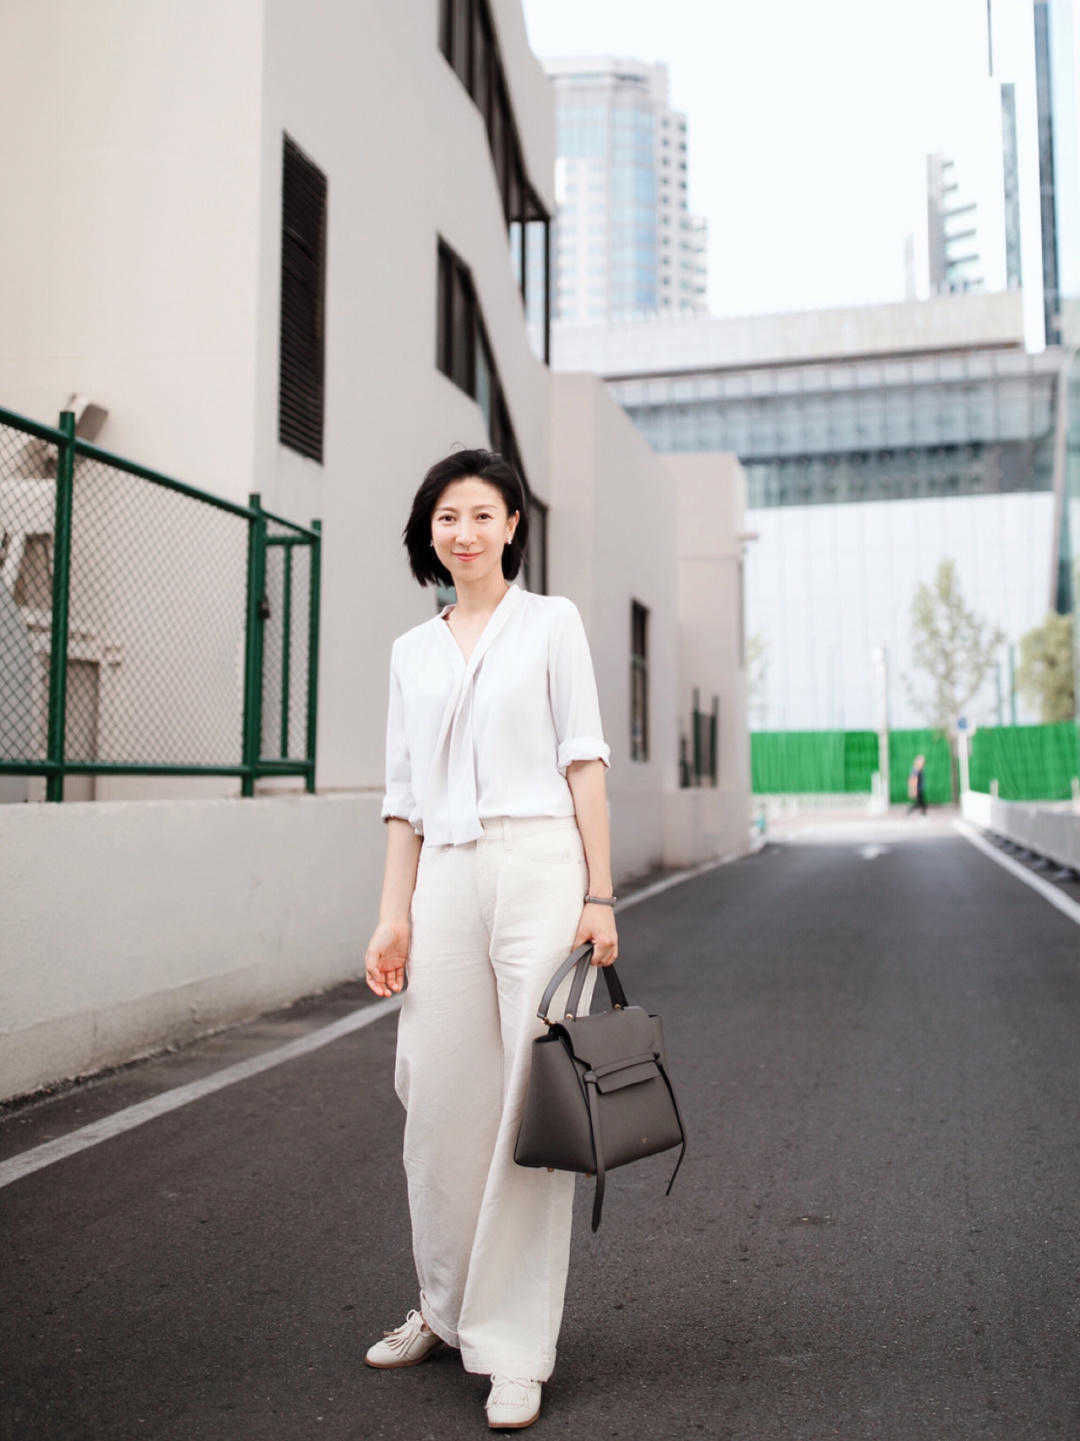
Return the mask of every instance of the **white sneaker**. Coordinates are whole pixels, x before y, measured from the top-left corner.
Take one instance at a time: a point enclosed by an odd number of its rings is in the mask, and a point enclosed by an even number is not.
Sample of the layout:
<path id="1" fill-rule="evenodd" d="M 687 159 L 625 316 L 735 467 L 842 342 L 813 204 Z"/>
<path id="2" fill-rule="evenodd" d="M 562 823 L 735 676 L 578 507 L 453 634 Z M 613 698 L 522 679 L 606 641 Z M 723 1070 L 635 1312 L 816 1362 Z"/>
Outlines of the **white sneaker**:
<path id="1" fill-rule="evenodd" d="M 373 1344 L 365 1354 L 364 1359 L 367 1364 L 378 1368 L 394 1368 L 417 1364 L 427 1359 L 442 1342 L 440 1337 L 429 1328 L 418 1310 L 413 1309 L 408 1312 L 406 1319 L 400 1326 L 384 1333 L 384 1339 Z"/>
<path id="2" fill-rule="evenodd" d="M 491 1377 L 491 1389 L 485 1405 L 489 1426 L 493 1428 L 513 1429 L 527 1427 L 539 1418 L 542 1383 L 536 1380 L 493 1373 Z"/>

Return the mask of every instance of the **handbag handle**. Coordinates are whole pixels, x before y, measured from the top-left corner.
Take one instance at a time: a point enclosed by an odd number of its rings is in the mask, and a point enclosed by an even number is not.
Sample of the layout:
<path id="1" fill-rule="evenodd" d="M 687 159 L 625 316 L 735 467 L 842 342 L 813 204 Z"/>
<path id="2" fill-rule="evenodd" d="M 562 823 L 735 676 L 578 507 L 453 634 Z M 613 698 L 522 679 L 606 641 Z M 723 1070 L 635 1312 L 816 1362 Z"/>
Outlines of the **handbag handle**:
<path id="1" fill-rule="evenodd" d="M 537 1012 L 537 1017 L 550 1025 L 547 1011 L 558 985 L 572 968 L 577 967 L 567 1003 L 567 1014 L 575 1017 L 594 948 L 592 941 L 587 941 L 563 961 L 547 984 Z M 603 972 L 612 1005 L 618 1010 L 628 1005 L 622 986 L 614 970 L 614 963 L 600 968 Z"/>

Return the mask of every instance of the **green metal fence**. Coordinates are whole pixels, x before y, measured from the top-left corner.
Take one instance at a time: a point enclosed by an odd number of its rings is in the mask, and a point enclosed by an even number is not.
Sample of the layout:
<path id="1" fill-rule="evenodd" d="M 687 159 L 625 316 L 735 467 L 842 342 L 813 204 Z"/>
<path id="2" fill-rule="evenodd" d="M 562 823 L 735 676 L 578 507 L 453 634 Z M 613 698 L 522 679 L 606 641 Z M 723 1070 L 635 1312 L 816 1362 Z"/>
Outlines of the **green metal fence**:
<path id="1" fill-rule="evenodd" d="M 753 732 L 751 736 L 752 791 L 756 794 L 871 793 L 871 776 L 878 768 L 878 738 L 874 731 Z M 1000 798 L 1021 800 L 1068 799 L 1072 795 L 1073 779 L 1080 774 L 1080 738 L 1075 721 L 1050 725 L 985 727 L 976 730 L 970 741 L 969 782 L 973 790 L 988 792 L 996 779 Z M 917 753 L 925 756 L 925 792 L 928 803 L 945 804 L 952 800 L 951 759 L 947 737 L 932 728 L 890 730 L 888 734 L 890 800 L 895 803 L 907 801 L 907 779 Z"/>
<path id="2" fill-rule="evenodd" d="M 65 777 L 95 775 L 237 776 L 244 796 L 252 796 L 259 776 L 298 775 L 314 791 L 321 538 L 320 520 L 302 527 L 263 508 L 256 492 L 241 506 L 76 439 L 74 414 L 63 412 L 57 429 L 0 410 L 0 775 L 44 776 L 46 800 L 63 800 Z"/>
<path id="3" fill-rule="evenodd" d="M 1002 800 L 1062 800 L 1071 798 L 1073 778 L 1078 775 L 1078 730 L 1074 720 L 1055 724 L 983 728 L 972 737 L 969 768 L 971 790 L 990 792 L 992 780 L 997 782 L 997 793 Z"/>
<path id="4" fill-rule="evenodd" d="M 878 767 L 878 741 L 874 731 L 794 731 L 756 732 L 751 735 L 752 790 L 756 793 L 834 793 L 871 791 L 871 774 Z"/>

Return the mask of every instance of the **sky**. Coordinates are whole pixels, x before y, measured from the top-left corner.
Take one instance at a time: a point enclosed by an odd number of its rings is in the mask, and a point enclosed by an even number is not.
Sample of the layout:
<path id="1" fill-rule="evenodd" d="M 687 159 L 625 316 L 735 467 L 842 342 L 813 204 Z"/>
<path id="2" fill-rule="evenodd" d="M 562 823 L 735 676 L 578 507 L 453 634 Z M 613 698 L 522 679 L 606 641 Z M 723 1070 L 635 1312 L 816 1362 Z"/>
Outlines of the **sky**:
<path id="1" fill-rule="evenodd" d="M 986 75 L 986 0 L 662 0 L 522 0 L 530 45 L 539 58 L 584 50 L 668 63 L 671 105 L 688 116 L 688 208 L 709 220 L 709 309 L 715 314 L 744 314 L 896 300 L 904 298 L 903 236 L 919 222 L 924 199 L 922 157 L 963 115 L 965 89 Z M 995 6 L 1020 11 L 1024 0 L 994 0 Z"/>

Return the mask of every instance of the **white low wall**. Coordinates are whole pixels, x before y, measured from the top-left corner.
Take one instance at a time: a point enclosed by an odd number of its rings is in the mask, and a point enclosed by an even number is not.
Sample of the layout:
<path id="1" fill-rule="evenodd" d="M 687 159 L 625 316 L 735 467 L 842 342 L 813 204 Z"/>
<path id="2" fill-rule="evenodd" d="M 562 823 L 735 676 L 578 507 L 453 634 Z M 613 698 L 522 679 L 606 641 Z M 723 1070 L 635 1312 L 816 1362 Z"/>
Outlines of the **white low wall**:
<path id="1" fill-rule="evenodd" d="M 273 1008 L 363 971 L 363 952 L 376 921 L 386 837 L 378 816 L 380 794 L 351 793 L 227 799 L 153 800 L 0 806 L 0 890 L 4 899 L 0 947 L 0 1099 L 125 1061 Z"/>
<path id="2" fill-rule="evenodd" d="M 0 1099 L 12 1098 L 189 1040 L 363 973 L 364 951 L 376 922 L 385 855 L 385 829 L 379 819 L 382 791 L 316 795 L 0 805 Z M 704 788 L 664 796 L 665 852 L 655 860 L 681 866 L 748 849 L 745 798 Z M 618 811 L 612 807 L 613 867 L 616 889 L 635 852 L 620 857 Z"/>
<path id="3" fill-rule="evenodd" d="M 980 826 L 1024 846 L 1062 865 L 1080 871 L 1080 816 L 1069 802 L 1058 803 L 1005 801 L 987 794 L 968 790 L 961 794 L 961 811 L 965 818 Z"/>

